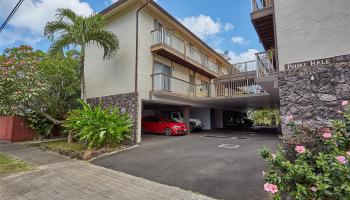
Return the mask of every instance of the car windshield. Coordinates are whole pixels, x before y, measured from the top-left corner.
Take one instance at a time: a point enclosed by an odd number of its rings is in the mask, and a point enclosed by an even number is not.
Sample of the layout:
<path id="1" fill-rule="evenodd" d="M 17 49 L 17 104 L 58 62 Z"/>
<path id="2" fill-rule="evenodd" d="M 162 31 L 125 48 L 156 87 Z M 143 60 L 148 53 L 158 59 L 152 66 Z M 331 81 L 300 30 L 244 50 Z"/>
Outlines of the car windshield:
<path id="1" fill-rule="evenodd" d="M 170 118 L 164 118 L 164 121 L 169 122 L 176 122 L 176 121 Z"/>

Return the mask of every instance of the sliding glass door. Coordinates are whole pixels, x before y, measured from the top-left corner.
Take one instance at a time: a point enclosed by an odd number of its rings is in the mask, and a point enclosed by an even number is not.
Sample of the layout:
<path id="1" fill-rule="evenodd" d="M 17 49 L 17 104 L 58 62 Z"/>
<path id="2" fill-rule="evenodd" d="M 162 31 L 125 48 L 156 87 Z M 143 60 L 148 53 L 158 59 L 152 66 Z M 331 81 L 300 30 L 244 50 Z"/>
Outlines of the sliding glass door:
<path id="1" fill-rule="evenodd" d="M 162 90 L 171 91 L 170 77 L 171 75 L 171 67 L 159 62 L 155 62 L 155 65 L 154 74 L 156 74 L 154 78 L 154 88 L 157 90 Z"/>

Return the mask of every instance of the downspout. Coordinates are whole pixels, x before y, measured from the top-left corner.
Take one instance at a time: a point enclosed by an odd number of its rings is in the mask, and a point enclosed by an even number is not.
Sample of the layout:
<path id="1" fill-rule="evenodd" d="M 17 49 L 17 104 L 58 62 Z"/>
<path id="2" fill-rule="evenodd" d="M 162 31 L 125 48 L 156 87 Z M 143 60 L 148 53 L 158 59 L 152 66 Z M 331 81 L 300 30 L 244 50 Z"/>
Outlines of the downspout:
<path id="1" fill-rule="evenodd" d="M 136 106 L 138 103 L 138 54 L 139 36 L 139 13 L 142 9 L 148 5 L 149 1 L 150 0 L 147 0 L 147 2 L 137 9 L 136 14 L 136 44 L 135 61 L 135 97 L 136 95 L 134 102 Z M 135 121 L 133 130 L 134 134 L 134 142 L 136 145 L 137 141 L 137 121 L 135 126 Z M 135 109 L 134 112 L 134 117 L 138 116 L 137 115 L 137 110 L 139 109 Z M 139 118 L 138 120 L 140 120 Z"/>

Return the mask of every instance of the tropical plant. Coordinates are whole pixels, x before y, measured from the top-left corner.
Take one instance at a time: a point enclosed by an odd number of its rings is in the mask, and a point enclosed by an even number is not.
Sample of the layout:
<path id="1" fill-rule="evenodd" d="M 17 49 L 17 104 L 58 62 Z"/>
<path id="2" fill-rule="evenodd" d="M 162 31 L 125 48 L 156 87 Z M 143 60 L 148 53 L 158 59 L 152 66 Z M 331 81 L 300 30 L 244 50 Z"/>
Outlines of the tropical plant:
<path id="1" fill-rule="evenodd" d="M 103 49 L 104 53 L 102 58 L 109 58 L 117 52 L 119 48 L 119 42 L 117 36 L 113 33 L 109 31 L 104 30 L 106 23 L 105 19 L 99 14 L 95 14 L 88 17 L 79 16 L 70 9 L 57 9 L 57 21 L 48 22 L 45 27 L 44 35 L 51 41 L 53 42 L 49 50 L 49 53 L 54 54 L 62 54 L 63 50 L 71 46 L 76 46 L 80 48 L 80 68 L 79 68 L 81 84 L 81 97 L 86 103 L 85 77 L 84 69 L 85 51 L 87 45 L 91 44 L 95 44 Z M 55 40 L 55 35 L 57 37 Z"/>
<path id="2" fill-rule="evenodd" d="M 257 111 L 253 111 L 249 114 L 249 118 L 253 120 L 255 125 L 267 126 L 278 125 L 280 124 L 280 117 L 279 110 L 255 110 Z"/>
<path id="3" fill-rule="evenodd" d="M 264 175 L 267 182 L 264 186 L 264 189 L 272 194 L 274 199 L 281 199 L 287 195 L 297 200 L 320 199 L 335 200 L 350 199 L 350 138 L 347 129 L 347 123 L 350 119 L 350 106 L 347 101 L 343 101 L 344 111 L 338 111 L 343 113 L 343 119 L 333 120 L 331 128 L 324 128 L 322 132 L 318 132 L 321 144 L 317 145 L 316 151 L 313 147 L 308 147 L 302 144 L 295 144 L 293 150 L 296 155 L 295 159 L 290 160 L 286 153 L 290 149 L 285 149 L 280 146 L 275 154 L 271 153 L 268 149 L 264 148 L 260 151 L 261 156 L 268 162 L 268 170 Z M 291 121 L 289 125 L 294 134 L 299 134 L 298 126 Z"/>
<path id="4" fill-rule="evenodd" d="M 86 103 L 80 100 L 83 107 L 82 109 L 78 109 L 71 111 L 63 125 L 68 131 L 73 133 L 75 138 L 80 142 L 87 143 L 89 149 L 93 149 L 108 146 L 114 146 L 119 144 L 127 139 L 131 139 L 130 135 L 132 126 L 131 119 L 128 114 L 120 112 L 118 108 L 111 108 L 103 109 L 99 106 L 92 107 Z"/>

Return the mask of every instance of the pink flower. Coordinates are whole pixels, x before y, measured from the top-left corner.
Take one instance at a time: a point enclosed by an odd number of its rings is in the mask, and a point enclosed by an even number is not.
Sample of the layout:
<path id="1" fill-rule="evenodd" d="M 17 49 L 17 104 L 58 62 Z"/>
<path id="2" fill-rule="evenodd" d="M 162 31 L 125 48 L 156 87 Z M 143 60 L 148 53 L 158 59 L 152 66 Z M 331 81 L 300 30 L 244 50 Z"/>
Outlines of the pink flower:
<path id="1" fill-rule="evenodd" d="M 339 114 L 340 114 L 344 113 L 340 110 L 337 110 L 338 115 Z"/>
<path id="2" fill-rule="evenodd" d="M 345 100 L 343 101 L 342 101 L 341 105 L 344 106 L 348 105 L 349 101 Z"/>
<path id="3" fill-rule="evenodd" d="M 291 121 L 289 120 L 293 120 L 293 115 L 288 115 L 286 118 L 286 120 Z"/>
<path id="4" fill-rule="evenodd" d="M 346 164 L 347 162 L 346 158 L 343 156 L 337 156 L 336 159 L 342 164 Z"/>
<path id="5" fill-rule="evenodd" d="M 272 184 L 268 183 L 265 183 L 264 186 L 264 190 L 273 194 L 277 193 L 278 192 L 278 188 L 277 185 Z"/>
<path id="6" fill-rule="evenodd" d="M 347 152 L 346 153 L 350 158 L 350 151 L 349 151 Z"/>
<path id="7" fill-rule="evenodd" d="M 329 128 L 325 128 L 327 129 L 324 129 L 323 133 L 323 137 L 327 139 L 331 138 L 332 137 L 331 130 Z"/>
<path id="8" fill-rule="evenodd" d="M 305 153 L 306 150 L 304 146 L 299 146 L 299 145 L 295 147 L 295 151 L 296 151 L 300 154 Z"/>
<path id="9" fill-rule="evenodd" d="M 316 192 L 317 190 L 318 189 L 314 186 L 310 188 L 311 191 Z"/>

